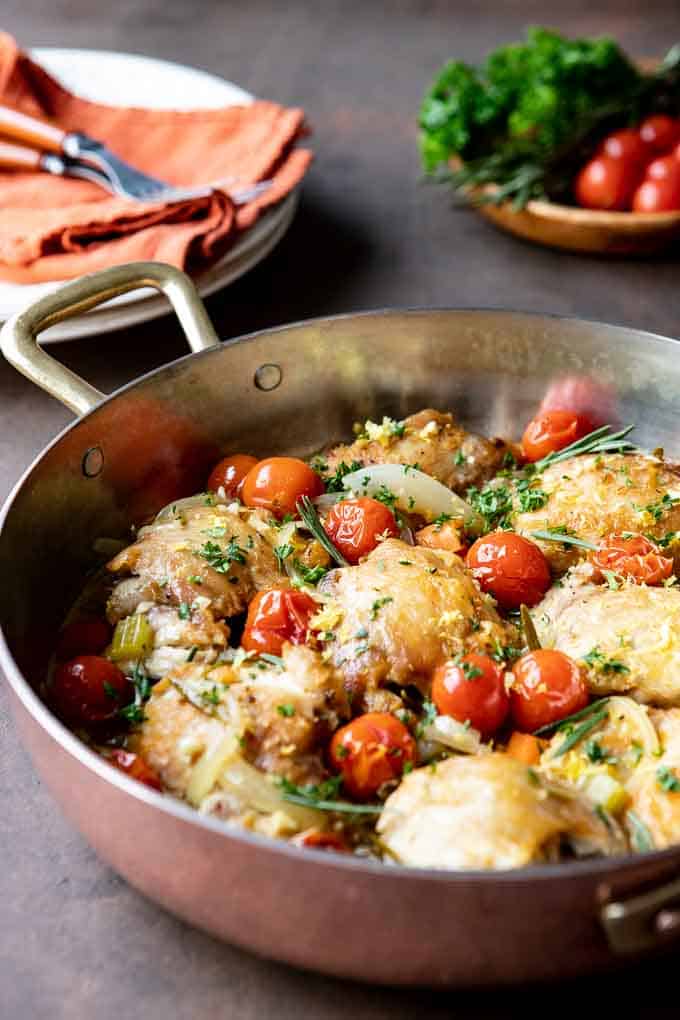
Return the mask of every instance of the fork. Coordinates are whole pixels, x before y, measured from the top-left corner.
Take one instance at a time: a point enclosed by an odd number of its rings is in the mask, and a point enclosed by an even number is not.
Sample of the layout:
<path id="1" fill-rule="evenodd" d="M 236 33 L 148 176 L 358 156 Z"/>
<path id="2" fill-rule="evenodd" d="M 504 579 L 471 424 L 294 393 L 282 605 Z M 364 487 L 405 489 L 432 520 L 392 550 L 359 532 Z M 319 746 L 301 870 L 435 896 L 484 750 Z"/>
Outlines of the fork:
<path id="1" fill-rule="evenodd" d="M 43 170 L 57 176 L 71 176 L 90 180 L 116 195 L 145 202 L 177 202 L 209 196 L 215 188 L 211 185 L 194 188 L 176 188 L 127 164 L 97 140 L 78 132 L 65 132 L 57 127 L 0 105 L 0 134 L 23 144 L 0 143 L 0 168 Z M 229 194 L 234 204 L 243 204 L 252 200 L 269 188 L 271 181 L 263 181 Z"/>

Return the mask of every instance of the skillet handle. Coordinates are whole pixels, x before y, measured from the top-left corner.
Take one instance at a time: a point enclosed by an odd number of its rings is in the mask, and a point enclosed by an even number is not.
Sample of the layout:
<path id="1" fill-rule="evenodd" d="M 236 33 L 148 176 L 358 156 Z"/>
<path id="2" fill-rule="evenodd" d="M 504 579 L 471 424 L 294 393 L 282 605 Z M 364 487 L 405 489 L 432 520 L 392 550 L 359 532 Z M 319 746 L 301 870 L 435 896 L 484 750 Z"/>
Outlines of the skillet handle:
<path id="1" fill-rule="evenodd" d="M 31 381 L 63 403 L 79 416 L 90 411 L 105 397 L 102 393 L 46 353 L 37 342 L 38 335 L 45 329 L 68 318 L 86 311 L 118 295 L 145 287 L 151 287 L 166 295 L 179 319 L 190 347 L 193 353 L 219 345 L 219 340 L 193 283 L 185 273 L 165 263 L 147 261 L 125 264 L 88 275 L 67 284 L 31 305 L 26 310 L 11 317 L 0 330 L 0 348 L 8 361 Z"/>

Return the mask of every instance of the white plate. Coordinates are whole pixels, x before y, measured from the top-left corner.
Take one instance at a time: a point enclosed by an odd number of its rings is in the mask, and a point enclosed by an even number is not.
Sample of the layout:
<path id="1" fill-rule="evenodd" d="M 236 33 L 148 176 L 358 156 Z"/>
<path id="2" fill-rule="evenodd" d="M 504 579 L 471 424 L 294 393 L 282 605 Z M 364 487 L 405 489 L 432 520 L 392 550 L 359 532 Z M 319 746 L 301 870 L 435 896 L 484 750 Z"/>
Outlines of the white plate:
<path id="1" fill-rule="evenodd" d="M 71 91 L 91 100 L 120 106 L 138 105 L 142 95 L 145 107 L 180 109 L 213 108 L 252 102 L 255 97 L 234 84 L 209 73 L 178 64 L 138 55 L 105 51 L 71 49 L 39 48 L 32 51 L 33 56 Z M 198 288 L 203 297 L 234 281 L 261 261 L 284 235 L 294 216 L 298 195 L 294 192 L 283 201 L 260 217 L 257 222 L 216 264 L 196 278 Z M 151 319 L 167 313 L 168 303 L 149 288 L 120 296 L 92 311 L 51 328 L 41 336 L 47 342 L 57 342 L 101 333 Z M 0 321 L 20 311 L 35 300 L 59 287 L 61 282 L 21 285 L 0 281 Z"/>

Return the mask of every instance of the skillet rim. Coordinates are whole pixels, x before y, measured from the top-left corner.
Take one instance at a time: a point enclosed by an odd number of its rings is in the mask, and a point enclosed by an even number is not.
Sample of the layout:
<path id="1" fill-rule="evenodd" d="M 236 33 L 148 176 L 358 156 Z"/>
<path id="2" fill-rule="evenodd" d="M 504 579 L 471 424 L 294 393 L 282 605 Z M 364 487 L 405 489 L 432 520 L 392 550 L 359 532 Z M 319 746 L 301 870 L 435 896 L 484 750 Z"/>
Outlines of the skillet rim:
<path id="1" fill-rule="evenodd" d="M 627 854 L 617 857 L 534 865 L 509 869 L 446 869 L 393 865 L 350 854 L 332 854 L 236 828 L 232 829 L 171 797 L 146 787 L 113 767 L 68 729 L 39 697 L 23 674 L 11 653 L 0 620 L 0 667 L 14 693 L 33 720 L 64 750 L 100 778 L 153 809 L 160 810 L 180 821 L 195 825 L 219 836 L 301 861 L 313 860 L 340 871 L 355 870 L 371 875 L 388 877 L 399 875 L 405 879 L 458 885 L 462 883 L 495 883 L 524 886 L 559 879 L 602 878 L 635 870 L 642 861 L 661 865 L 675 860 L 680 863 L 680 845 L 639 854 Z M 268 327 L 221 341 L 219 345 L 197 352 L 190 352 L 140 375 L 107 395 L 91 410 L 69 423 L 41 450 L 16 481 L 0 509 L 0 539 L 16 498 L 31 474 L 49 452 L 70 432 L 108 403 L 147 380 L 191 359 L 212 356 L 222 349 L 301 327 L 317 326 L 352 319 L 430 314 L 473 313 L 514 316 L 603 327 L 623 335 L 615 339 L 623 341 L 625 334 L 652 346 L 678 345 L 680 341 L 671 337 L 625 325 L 574 315 L 528 311 L 500 306 L 425 306 L 385 307 L 311 318 Z"/>

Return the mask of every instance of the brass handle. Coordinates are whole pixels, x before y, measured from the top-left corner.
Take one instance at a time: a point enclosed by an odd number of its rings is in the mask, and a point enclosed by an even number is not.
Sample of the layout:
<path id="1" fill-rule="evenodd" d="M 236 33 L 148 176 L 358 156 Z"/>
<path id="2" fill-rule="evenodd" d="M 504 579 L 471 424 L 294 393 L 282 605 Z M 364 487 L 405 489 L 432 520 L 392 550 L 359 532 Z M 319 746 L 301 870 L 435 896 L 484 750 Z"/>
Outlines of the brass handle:
<path id="1" fill-rule="evenodd" d="M 0 140 L 0 168 L 7 169 L 30 170 L 37 170 L 41 169 L 41 161 L 42 155 L 40 151 L 24 146 L 14 144 Z"/>
<path id="2" fill-rule="evenodd" d="M 642 951 L 660 947 L 680 937 L 680 879 L 676 879 L 652 890 L 629 898 L 608 903 L 602 908 L 600 916 L 610 948 L 618 954 L 638 953 Z"/>
<path id="3" fill-rule="evenodd" d="M 56 153 L 61 153 L 63 140 L 66 136 L 65 132 L 55 126 L 19 112 L 9 107 L 0 105 L 0 134 L 4 137 L 40 150 Z"/>
<path id="4" fill-rule="evenodd" d="M 172 266 L 158 262 L 137 262 L 114 267 L 88 275 L 65 285 L 7 320 L 0 333 L 0 348 L 8 361 L 28 378 L 79 415 L 89 412 L 104 398 L 102 393 L 46 353 L 37 343 L 39 333 L 51 326 L 73 316 L 84 312 L 118 295 L 145 287 L 151 287 L 165 294 L 179 319 L 191 350 L 197 352 L 219 345 L 219 340 L 194 285 L 187 275 Z"/>

